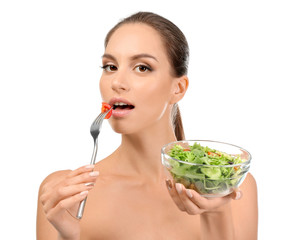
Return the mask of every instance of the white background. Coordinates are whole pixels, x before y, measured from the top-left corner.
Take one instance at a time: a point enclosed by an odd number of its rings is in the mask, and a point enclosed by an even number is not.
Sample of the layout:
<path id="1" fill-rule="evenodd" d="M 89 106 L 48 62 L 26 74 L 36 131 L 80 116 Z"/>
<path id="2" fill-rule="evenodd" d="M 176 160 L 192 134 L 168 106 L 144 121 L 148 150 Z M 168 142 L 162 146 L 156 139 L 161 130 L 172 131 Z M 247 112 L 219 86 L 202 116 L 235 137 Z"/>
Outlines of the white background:
<path id="1" fill-rule="evenodd" d="M 9 0 L 0 2 L 0 92 L 1 116 L 0 120 L 1 198 L 1 235 L 9 239 L 35 239 L 35 225 L 38 188 L 43 179 L 51 172 L 63 169 L 73 169 L 89 163 L 93 146 L 89 130 L 91 123 L 100 110 L 101 101 L 99 87 L 101 56 L 104 52 L 103 41 L 107 31 L 121 19 L 138 11 L 153 11 L 171 20 L 182 29 L 188 40 L 191 52 L 189 71 L 190 87 L 186 96 L 180 103 L 187 139 L 210 139 L 228 142 L 247 148 L 253 155 L 251 170 L 257 181 L 259 198 L 259 239 L 291 239 L 295 230 L 291 217 L 295 217 L 295 171 L 296 165 L 295 152 L 295 127 L 296 33 L 296 9 L 293 1 L 193 1 L 159 1 L 61 1 L 17 1 Z M 120 138 L 105 121 L 100 139 L 99 160 L 109 154 L 119 145 Z"/>

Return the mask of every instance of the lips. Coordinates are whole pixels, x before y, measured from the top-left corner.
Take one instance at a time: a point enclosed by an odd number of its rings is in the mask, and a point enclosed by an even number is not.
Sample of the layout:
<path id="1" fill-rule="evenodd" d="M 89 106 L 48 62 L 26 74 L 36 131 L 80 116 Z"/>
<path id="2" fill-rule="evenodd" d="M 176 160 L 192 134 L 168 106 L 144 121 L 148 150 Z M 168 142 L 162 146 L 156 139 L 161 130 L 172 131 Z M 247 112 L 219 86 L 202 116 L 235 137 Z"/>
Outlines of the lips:
<path id="1" fill-rule="evenodd" d="M 123 98 L 112 98 L 109 102 L 109 104 L 113 107 L 113 111 L 112 116 L 115 118 L 119 118 L 124 117 L 128 115 L 132 112 L 135 107 L 135 105 L 128 100 Z"/>

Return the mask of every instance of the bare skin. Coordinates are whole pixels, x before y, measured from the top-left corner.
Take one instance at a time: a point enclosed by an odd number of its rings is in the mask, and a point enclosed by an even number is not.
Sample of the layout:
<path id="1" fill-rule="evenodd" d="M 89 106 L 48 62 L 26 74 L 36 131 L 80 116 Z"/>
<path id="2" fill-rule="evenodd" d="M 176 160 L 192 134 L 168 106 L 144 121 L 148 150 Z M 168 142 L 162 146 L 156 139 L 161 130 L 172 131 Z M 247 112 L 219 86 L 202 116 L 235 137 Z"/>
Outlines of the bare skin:
<path id="1" fill-rule="evenodd" d="M 182 185 L 166 185 L 167 176 L 161 163 L 160 150 L 163 145 L 176 140 L 171 123 L 170 115 L 173 104 L 182 99 L 188 87 L 188 80 L 186 76 L 176 78 L 171 75 L 171 67 L 159 34 L 149 26 L 141 24 L 127 24 L 120 27 L 112 36 L 106 48 L 103 58 L 103 65 L 107 65 L 102 75 L 100 83 L 101 94 L 104 101 L 108 102 L 115 97 L 125 98 L 136 107 L 126 117 L 111 117 L 109 122 L 115 132 L 122 134 L 122 142 L 119 148 L 112 154 L 92 167 L 82 167 L 74 171 L 68 170 L 54 173 L 45 179 L 40 188 L 37 221 L 37 240 L 67 239 L 71 240 L 78 239 L 128 240 L 177 239 L 191 240 L 206 239 L 230 239 L 243 240 L 257 239 L 257 190 L 254 178 L 249 174 L 239 190 L 228 196 L 211 201 L 203 198 L 197 193 L 192 190 L 189 194 Z M 75 218 L 79 203 L 88 194 L 87 203 L 83 217 L 80 221 Z M 93 175 L 99 171 L 99 176 L 89 176 L 93 170 Z M 148 70 L 144 66 L 149 66 L 153 71 Z M 86 182 L 95 184 L 86 186 Z M 138 55 L 143 53 L 151 56 Z M 241 191 L 245 195 L 240 197 Z M 234 201 L 235 197 L 241 200 Z"/>

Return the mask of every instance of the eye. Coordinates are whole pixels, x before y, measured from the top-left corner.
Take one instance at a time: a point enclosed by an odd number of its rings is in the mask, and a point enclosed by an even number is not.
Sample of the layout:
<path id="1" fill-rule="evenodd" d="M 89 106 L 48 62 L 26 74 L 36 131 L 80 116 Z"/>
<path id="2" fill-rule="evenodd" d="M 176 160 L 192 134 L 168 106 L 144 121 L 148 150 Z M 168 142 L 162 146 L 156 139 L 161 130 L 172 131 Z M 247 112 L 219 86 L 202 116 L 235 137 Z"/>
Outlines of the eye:
<path id="1" fill-rule="evenodd" d="M 117 67 L 113 65 L 109 65 L 107 64 L 103 66 L 102 65 L 102 69 L 107 72 L 113 72 L 117 70 Z"/>
<path id="2" fill-rule="evenodd" d="M 135 67 L 135 69 L 138 73 L 139 72 L 143 73 L 148 71 L 152 71 L 153 70 L 149 67 L 144 65 L 139 65 Z"/>

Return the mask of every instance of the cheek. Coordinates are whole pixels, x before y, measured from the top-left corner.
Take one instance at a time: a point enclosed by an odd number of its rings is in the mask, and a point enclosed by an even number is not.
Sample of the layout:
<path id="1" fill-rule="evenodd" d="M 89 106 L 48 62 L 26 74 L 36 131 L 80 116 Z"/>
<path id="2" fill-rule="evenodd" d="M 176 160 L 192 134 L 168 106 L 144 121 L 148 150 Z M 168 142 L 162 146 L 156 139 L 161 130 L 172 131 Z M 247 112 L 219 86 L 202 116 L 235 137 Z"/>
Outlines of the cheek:
<path id="1" fill-rule="evenodd" d="M 160 101 L 158 102 L 168 101 L 170 100 L 171 88 L 172 87 L 171 84 L 172 81 L 166 75 L 160 74 L 161 75 L 157 76 L 149 81 L 148 83 L 144 83 L 142 87 L 141 85 L 142 90 L 143 96 L 149 97 L 151 101 Z"/>
<path id="2" fill-rule="evenodd" d="M 102 78 L 101 77 L 99 84 L 100 92 L 102 99 L 102 100 L 106 100 L 107 96 L 110 86 L 108 86 L 107 82 Z"/>
<path id="3" fill-rule="evenodd" d="M 154 117 L 162 115 L 170 101 L 170 95 L 171 97 L 170 91 L 171 85 L 170 87 L 169 81 L 166 81 L 162 79 L 156 79 L 147 84 L 143 84 L 143 86 L 137 86 L 139 87 L 139 91 L 137 91 L 137 97 L 136 95 L 137 103 L 141 106 L 145 106 L 142 110 L 150 111 L 151 115 L 153 113 Z M 143 111 L 143 115 L 147 116 L 147 112 L 146 115 Z"/>

